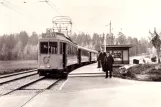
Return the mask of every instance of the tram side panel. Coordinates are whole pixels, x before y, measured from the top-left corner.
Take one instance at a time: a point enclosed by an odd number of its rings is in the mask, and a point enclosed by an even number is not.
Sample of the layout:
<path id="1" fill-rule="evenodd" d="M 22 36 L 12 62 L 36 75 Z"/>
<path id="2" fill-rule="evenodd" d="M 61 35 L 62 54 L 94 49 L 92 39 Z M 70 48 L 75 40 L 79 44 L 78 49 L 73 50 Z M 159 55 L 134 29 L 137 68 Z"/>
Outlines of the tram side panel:
<path id="1" fill-rule="evenodd" d="M 88 64 L 90 61 L 89 62 L 90 57 L 89 52 L 87 50 L 83 50 L 82 48 L 81 53 L 81 62 L 84 66 L 84 64 Z"/>
<path id="2" fill-rule="evenodd" d="M 77 64 L 78 66 L 78 61 L 77 48 L 75 45 L 68 44 L 67 53 L 67 67 L 73 67 L 74 68 Z"/>
<path id="3" fill-rule="evenodd" d="M 96 62 L 97 60 L 97 53 L 91 52 L 91 62 Z"/>

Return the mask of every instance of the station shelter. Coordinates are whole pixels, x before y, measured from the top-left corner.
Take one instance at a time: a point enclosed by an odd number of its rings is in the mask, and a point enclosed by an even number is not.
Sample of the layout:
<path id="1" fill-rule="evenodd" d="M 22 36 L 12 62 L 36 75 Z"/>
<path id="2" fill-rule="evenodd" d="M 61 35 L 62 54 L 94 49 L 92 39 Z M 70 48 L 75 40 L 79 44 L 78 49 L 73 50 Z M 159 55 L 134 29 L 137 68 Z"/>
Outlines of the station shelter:
<path id="1" fill-rule="evenodd" d="M 106 45 L 106 50 L 107 51 L 111 53 L 114 59 L 114 66 L 119 66 L 127 64 L 131 63 L 130 62 L 130 58 L 128 57 L 130 57 L 129 53 L 129 49 L 133 46 L 131 45 Z M 103 49 L 105 46 L 103 45 L 102 46 Z"/>

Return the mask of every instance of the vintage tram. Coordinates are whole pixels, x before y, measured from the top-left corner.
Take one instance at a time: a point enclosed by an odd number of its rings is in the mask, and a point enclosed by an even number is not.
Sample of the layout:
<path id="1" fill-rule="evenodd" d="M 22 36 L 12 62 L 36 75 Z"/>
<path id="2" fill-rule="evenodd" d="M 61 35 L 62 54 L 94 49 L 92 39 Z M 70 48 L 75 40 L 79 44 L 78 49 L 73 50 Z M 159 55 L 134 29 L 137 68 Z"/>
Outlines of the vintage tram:
<path id="1" fill-rule="evenodd" d="M 83 65 L 92 63 L 97 61 L 97 51 L 89 49 L 79 46 L 75 43 L 69 38 L 64 35 L 63 33 L 55 32 L 51 34 L 44 34 L 38 41 L 39 48 L 38 55 L 38 72 L 40 76 L 44 76 L 52 74 L 53 75 L 61 75 L 66 78 L 69 72 L 72 68 L 75 68 Z"/>
<path id="2" fill-rule="evenodd" d="M 49 74 L 57 75 L 61 74 L 63 77 L 67 77 L 68 74 L 71 69 L 91 63 L 97 61 L 97 51 L 89 49 L 79 46 L 70 39 L 69 35 L 71 35 L 72 22 L 70 18 L 71 17 L 63 16 L 56 16 L 58 17 L 54 17 L 52 21 L 53 23 L 53 28 L 48 30 L 47 31 L 47 32 L 43 34 L 41 38 L 39 38 L 38 43 L 39 47 L 38 56 L 38 72 L 40 76 L 45 76 Z"/>

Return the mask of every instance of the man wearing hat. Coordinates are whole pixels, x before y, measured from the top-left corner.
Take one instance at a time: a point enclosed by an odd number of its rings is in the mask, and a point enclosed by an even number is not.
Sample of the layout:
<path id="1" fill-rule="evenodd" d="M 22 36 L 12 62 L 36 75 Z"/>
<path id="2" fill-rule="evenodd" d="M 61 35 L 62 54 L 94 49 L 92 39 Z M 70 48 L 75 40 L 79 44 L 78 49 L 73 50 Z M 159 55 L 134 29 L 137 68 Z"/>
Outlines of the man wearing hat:
<path id="1" fill-rule="evenodd" d="M 110 74 L 110 79 L 112 76 L 113 66 L 114 60 L 111 54 L 107 51 L 106 53 L 107 57 L 106 55 L 104 62 L 105 69 L 104 69 L 106 73 L 106 78 L 108 78 L 108 70 Z"/>
<path id="2" fill-rule="evenodd" d="M 102 49 L 99 55 L 98 59 L 101 61 L 102 71 L 106 71 L 104 69 L 104 60 L 106 56 L 106 54 L 103 49 Z"/>
<path id="3" fill-rule="evenodd" d="M 97 60 L 98 64 L 97 68 L 101 68 L 101 63 L 99 57 L 100 51 L 98 51 Z"/>

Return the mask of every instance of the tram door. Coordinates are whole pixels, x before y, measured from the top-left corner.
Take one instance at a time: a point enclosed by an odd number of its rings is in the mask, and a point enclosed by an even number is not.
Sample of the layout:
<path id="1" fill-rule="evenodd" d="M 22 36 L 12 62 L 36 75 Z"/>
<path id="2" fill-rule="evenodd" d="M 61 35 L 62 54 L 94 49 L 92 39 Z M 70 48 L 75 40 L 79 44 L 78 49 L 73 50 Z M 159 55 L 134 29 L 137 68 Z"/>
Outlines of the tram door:
<path id="1" fill-rule="evenodd" d="M 67 57 L 66 46 L 67 48 L 66 44 L 67 43 L 63 43 L 63 68 L 66 68 L 67 61 Z"/>
<path id="2" fill-rule="evenodd" d="M 90 51 L 89 56 L 89 60 L 90 64 L 92 60 L 91 57 L 92 59 L 91 55 L 92 53 Z"/>
<path id="3" fill-rule="evenodd" d="M 81 51 L 82 50 L 78 49 L 78 63 L 80 66 L 81 62 Z"/>

